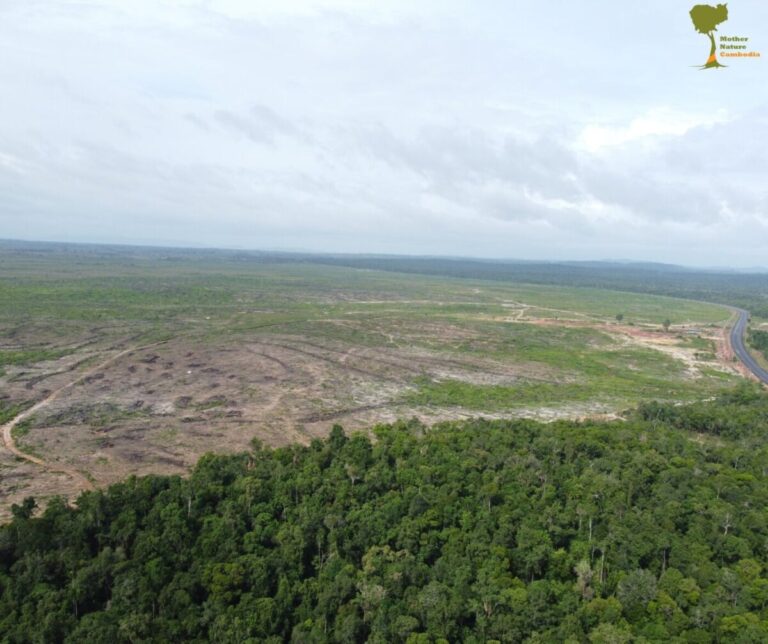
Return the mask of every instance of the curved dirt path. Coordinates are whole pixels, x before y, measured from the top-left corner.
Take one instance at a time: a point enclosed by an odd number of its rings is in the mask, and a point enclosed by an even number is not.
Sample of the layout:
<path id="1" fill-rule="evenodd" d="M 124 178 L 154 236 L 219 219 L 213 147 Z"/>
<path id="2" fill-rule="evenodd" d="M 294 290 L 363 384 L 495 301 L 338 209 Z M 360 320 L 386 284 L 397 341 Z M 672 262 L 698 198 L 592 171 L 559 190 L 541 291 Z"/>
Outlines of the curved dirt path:
<path id="1" fill-rule="evenodd" d="M 77 384 L 126 355 L 162 344 L 167 341 L 163 341 L 155 343 L 131 348 L 121 351 L 83 373 L 73 380 L 52 392 L 31 407 L 20 413 L 2 426 L 2 435 L 4 447 L 11 453 L 17 457 L 40 466 L 52 473 L 63 473 L 79 481 L 84 489 L 94 489 L 94 485 L 89 478 L 77 469 L 63 465 L 50 463 L 32 454 L 27 453 L 20 449 L 15 442 L 13 435 L 13 429 L 21 422 L 40 410 L 46 407 L 63 393 Z"/>

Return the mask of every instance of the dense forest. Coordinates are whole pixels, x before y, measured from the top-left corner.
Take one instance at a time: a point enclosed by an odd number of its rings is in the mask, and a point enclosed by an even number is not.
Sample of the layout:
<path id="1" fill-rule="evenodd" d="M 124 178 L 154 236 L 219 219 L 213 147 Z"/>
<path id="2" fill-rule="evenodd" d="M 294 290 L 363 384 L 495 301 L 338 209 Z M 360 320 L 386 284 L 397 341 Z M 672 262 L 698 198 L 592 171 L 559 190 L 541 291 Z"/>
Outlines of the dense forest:
<path id="1" fill-rule="evenodd" d="M 464 421 L 428 427 L 414 421 L 373 428 L 371 437 L 346 434 L 337 426 L 327 440 L 273 450 L 256 445 L 248 454 L 203 457 L 190 477 L 135 477 L 104 491 L 86 492 L 71 506 L 57 499 L 39 513 L 32 498 L 13 508 L 14 520 L 0 530 L 0 636 L 7 642 L 132 642 L 157 641 L 274 642 L 653 642 L 768 642 L 768 452 L 764 434 L 768 426 L 768 396 L 747 386 L 713 401 L 686 406 L 649 403 L 613 422 Z"/>

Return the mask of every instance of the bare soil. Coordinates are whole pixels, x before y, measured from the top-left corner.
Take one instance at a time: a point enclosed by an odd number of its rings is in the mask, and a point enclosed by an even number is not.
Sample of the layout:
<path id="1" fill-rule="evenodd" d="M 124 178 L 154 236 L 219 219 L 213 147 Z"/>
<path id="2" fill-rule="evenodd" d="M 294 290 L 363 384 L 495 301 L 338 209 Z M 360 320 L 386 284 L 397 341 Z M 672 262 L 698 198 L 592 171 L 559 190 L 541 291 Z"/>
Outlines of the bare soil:
<path id="1" fill-rule="evenodd" d="M 547 420 L 562 418 L 616 418 L 616 410 L 603 403 L 573 403 L 550 408 L 521 409 L 502 414 L 483 414 L 458 408 L 418 408 L 402 403 L 416 377 L 449 378 L 476 384 L 509 384 L 521 380 L 555 382 L 563 375 L 541 363 L 512 363 L 449 350 L 463 341 L 483 341 L 475 333 L 447 323 L 427 322 L 393 331 L 392 325 L 381 327 L 382 345 L 354 345 L 320 335 L 277 333 L 198 341 L 182 336 L 148 347 L 136 348 L 131 335 L 110 341 L 84 336 L 71 343 L 74 353 L 29 367 L 8 367 L 2 396 L 10 400 L 31 400 L 37 404 L 5 426 L 5 450 L 0 450 L 0 515 L 7 516 L 11 505 L 30 495 L 42 500 L 59 493 L 71 499 L 86 488 L 111 484 L 133 474 L 186 474 L 204 452 L 246 450 L 254 437 L 274 447 L 324 436 L 336 422 L 353 431 L 411 416 L 430 423 L 481 415 L 490 418 L 524 416 Z M 700 361 L 690 347 L 680 346 L 681 328 L 667 333 L 655 329 L 600 322 L 585 316 L 568 320 L 540 319 L 524 316 L 528 309 L 521 304 L 512 321 L 549 326 L 579 326 L 598 329 L 621 342 L 655 348 L 683 361 L 692 371 L 704 365 L 733 373 L 726 334 L 716 327 L 702 333 L 717 343 L 716 361 Z M 325 320 L 321 322 L 355 328 L 354 320 Z M 437 337 L 441 350 L 426 349 Z M 15 426 L 23 420 L 23 433 Z"/>

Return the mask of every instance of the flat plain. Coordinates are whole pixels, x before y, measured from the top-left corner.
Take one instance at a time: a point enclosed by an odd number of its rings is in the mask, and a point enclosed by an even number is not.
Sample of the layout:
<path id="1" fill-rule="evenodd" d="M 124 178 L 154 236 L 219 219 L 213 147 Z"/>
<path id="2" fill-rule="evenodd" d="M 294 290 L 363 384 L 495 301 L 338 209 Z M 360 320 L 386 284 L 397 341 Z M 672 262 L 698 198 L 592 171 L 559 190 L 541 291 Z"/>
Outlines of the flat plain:
<path id="1" fill-rule="evenodd" d="M 9 423 L 11 444 L 0 450 L 0 514 L 29 494 L 41 500 L 59 493 L 71 498 L 84 488 L 109 484 L 132 474 L 185 473 L 205 451 L 242 451 L 254 438 L 274 447 L 324 436 L 335 423 L 354 430 L 413 416 L 427 422 L 470 417 L 613 418 L 640 400 L 686 401 L 709 398 L 740 379 L 724 338 L 730 311 L 717 305 L 638 293 L 405 274 L 282 260 L 278 257 L 219 252 L 57 246 L 17 247 L 6 244 L 0 248 L 0 422 Z"/>

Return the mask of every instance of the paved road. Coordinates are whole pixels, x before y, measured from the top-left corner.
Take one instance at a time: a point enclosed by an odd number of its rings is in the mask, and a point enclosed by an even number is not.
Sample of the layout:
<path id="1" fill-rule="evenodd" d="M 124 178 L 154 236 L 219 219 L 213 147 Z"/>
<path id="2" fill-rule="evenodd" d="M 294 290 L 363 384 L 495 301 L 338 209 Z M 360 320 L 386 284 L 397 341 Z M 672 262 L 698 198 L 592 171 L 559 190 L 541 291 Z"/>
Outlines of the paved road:
<path id="1" fill-rule="evenodd" d="M 734 308 L 732 308 L 739 316 L 737 321 L 731 331 L 731 342 L 734 352 L 750 371 L 763 383 L 768 384 L 768 372 L 760 366 L 747 349 L 744 341 L 749 314 L 746 310 Z"/>

